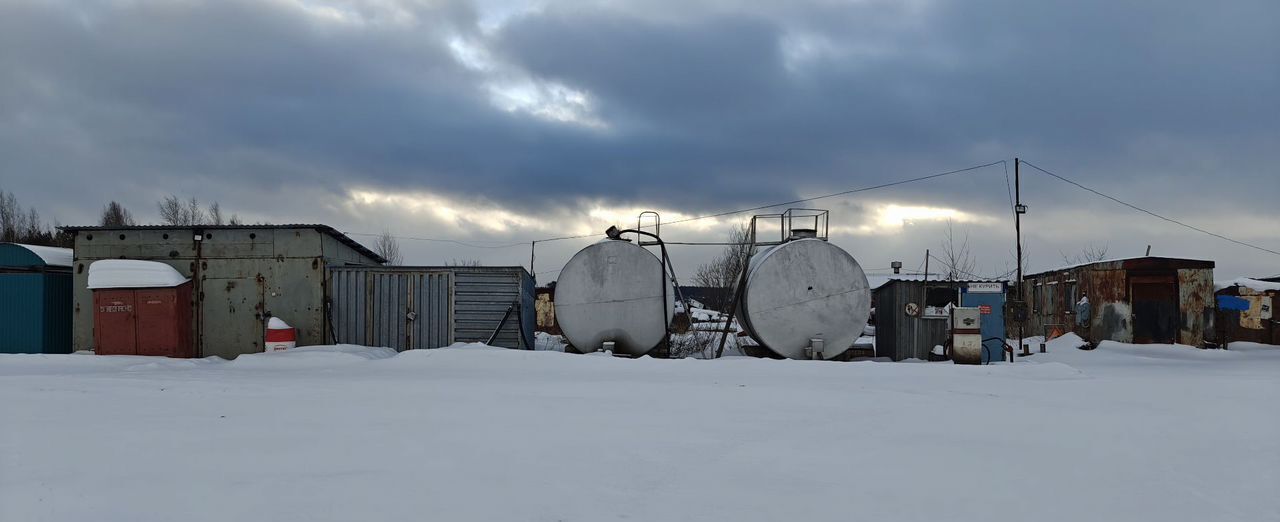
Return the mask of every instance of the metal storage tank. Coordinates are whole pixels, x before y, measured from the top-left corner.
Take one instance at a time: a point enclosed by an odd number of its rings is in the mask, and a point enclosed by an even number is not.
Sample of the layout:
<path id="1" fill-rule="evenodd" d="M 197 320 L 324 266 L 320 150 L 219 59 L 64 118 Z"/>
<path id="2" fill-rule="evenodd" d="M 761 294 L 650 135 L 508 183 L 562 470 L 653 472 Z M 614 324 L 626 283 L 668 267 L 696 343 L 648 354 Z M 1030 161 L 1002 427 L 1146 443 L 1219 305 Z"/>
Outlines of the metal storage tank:
<path id="1" fill-rule="evenodd" d="M 71 267 L 73 258 L 71 249 L 11 243 L 0 243 L 0 353 L 70 353 L 72 326 L 72 280 Z"/>
<path id="2" fill-rule="evenodd" d="M 636 356 L 644 355 L 661 343 L 667 336 L 667 329 L 674 312 L 674 294 L 669 277 L 658 257 L 643 247 L 622 239 L 607 239 L 584 248 L 572 257 L 561 271 L 556 284 L 554 300 L 556 318 L 568 342 L 577 350 L 584 353 L 600 350 L 606 342 L 612 342 L 615 353 Z M 663 300 L 664 288 L 667 289 L 665 304 Z"/>
<path id="3" fill-rule="evenodd" d="M 95 352 L 99 355 L 145 355 L 190 358 L 196 356 L 191 338 L 192 282 L 168 265 L 156 262 L 120 259 L 96 261 L 89 266 L 88 286 L 93 291 Z"/>
<path id="4" fill-rule="evenodd" d="M 802 236 L 759 251 L 749 260 L 745 286 L 741 291 L 736 316 L 746 332 L 761 345 L 781 356 L 793 359 L 834 358 L 846 351 L 862 333 L 870 313 L 870 292 L 864 271 L 855 259 L 841 248 L 818 238 Z"/>
<path id="5" fill-rule="evenodd" d="M 472 267 L 450 266 L 396 266 L 378 267 L 332 266 L 328 268 L 328 286 L 332 301 L 333 342 L 391 347 L 399 351 L 444 347 L 456 342 L 486 342 L 498 330 L 491 344 L 510 348 L 532 349 L 534 334 L 534 281 L 528 271 L 519 266 Z"/>

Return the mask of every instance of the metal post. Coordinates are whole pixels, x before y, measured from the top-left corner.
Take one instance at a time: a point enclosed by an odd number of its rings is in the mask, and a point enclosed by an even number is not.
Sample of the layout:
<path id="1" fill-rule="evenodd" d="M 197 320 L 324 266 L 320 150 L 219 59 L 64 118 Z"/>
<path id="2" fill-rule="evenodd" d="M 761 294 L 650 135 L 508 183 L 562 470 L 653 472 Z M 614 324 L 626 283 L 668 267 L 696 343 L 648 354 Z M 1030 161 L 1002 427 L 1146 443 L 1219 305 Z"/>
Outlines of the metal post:
<path id="1" fill-rule="evenodd" d="M 921 326 L 924 315 L 926 311 L 927 303 L 927 286 L 929 271 L 929 264 L 930 250 L 926 248 L 926 256 L 924 266 L 924 279 L 922 285 L 922 292 L 919 307 L 919 311 L 912 329 L 912 352 L 918 348 L 918 332 Z"/>
<path id="2" fill-rule="evenodd" d="M 1027 306 L 1025 296 L 1026 292 L 1023 277 L 1023 257 L 1022 250 L 1020 217 L 1022 213 L 1022 206 L 1020 196 L 1020 159 L 1015 156 L 1015 220 L 1016 238 L 1017 276 L 1020 306 L 1025 310 Z M 1028 353 L 1023 341 L 1025 322 L 1025 317 L 1018 321 L 1018 329 L 1019 349 Z M 1012 352 L 1010 358 L 1012 363 L 1014 356 Z"/>
<path id="3" fill-rule="evenodd" d="M 536 273 L 534 269 L 535 253 L 536 246 L 537 240 L 531 241 L 530 264 L 530 274 L 533 278 L 536 286 Z"/>

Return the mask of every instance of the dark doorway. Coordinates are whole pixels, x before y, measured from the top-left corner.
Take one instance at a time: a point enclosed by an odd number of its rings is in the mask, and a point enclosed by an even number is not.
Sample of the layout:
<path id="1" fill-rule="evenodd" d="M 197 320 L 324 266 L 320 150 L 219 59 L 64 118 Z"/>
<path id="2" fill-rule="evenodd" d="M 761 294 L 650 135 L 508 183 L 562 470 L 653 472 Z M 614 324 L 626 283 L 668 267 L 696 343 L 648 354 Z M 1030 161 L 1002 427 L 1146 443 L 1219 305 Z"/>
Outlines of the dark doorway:
<path id="1" fill-rule="evenodd" d="M 1136 275 L 1130 277 L 1130 292 L 1133 309 L 1133 341 L 1140 344 L 1155 343 L 1171 343 L 1175 341 L 1179 322 L 1178 291 L 1176 277 L 1172 275 Z"/>

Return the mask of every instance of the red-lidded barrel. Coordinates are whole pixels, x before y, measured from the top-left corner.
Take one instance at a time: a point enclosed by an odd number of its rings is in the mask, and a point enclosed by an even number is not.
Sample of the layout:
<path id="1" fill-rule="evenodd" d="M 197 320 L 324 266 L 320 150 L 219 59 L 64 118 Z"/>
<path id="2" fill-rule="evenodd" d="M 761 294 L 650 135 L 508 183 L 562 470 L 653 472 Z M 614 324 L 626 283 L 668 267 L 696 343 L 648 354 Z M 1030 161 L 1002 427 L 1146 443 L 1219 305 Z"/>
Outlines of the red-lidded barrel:
<path id="1" fill-rule="evenodd" d="M 264 352 L 280 351 L 290 349 L 296 347 L 296 330 L 285 322 L 277 317 L 271 317 L 268 323 L 265 339 L 264 348 Z"/>

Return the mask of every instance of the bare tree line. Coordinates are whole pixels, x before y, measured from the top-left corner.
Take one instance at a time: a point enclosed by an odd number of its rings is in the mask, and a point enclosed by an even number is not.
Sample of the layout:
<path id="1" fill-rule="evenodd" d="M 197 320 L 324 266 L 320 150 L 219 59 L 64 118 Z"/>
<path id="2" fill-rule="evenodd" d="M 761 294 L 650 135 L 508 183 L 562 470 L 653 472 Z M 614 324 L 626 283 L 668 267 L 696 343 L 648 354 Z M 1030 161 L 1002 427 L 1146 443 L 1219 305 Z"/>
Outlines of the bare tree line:
<path id="1" fill-rule="evenodd" d="M 24 209 L 14 193 L 0 190 L 0 241 L 21 243 L 48 246 L 70 246 L 70 238 L 65 234 L 57 230 L 56 222 L 52 227 L 46 225 L 34 207 Z"/>
<path id="2" fill-rule="evenodd" d="M 699 266 L 691 279 L 694 285 L 709 288 L 711 294 L 706 305 L 714 309 L 723 311 L 724 307 L 728 306 L 741 273 L 752 253 L 752 248 L 749 242 L 749 226 L 744 224 L 731 229 L 726 239 L 728 244 L 716 258 Z"/>
<path id="3" fill-rule="evenodd" d="M 217 226 L 224 225 L 239 225 L 243 224 L 237 215 L 233 214 L 228 218 L 224 218 L 219 202 L 215 201 L 206 208 L 202 208 L 197 198 L 193 197 L 187 200 L 183 200 L 174 195 L 170 195 L 157 203 L 162 223 L 167 225 L 182 226 L 209 225 Z"/>

